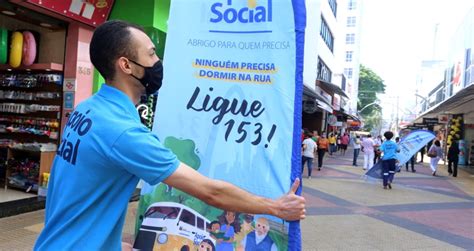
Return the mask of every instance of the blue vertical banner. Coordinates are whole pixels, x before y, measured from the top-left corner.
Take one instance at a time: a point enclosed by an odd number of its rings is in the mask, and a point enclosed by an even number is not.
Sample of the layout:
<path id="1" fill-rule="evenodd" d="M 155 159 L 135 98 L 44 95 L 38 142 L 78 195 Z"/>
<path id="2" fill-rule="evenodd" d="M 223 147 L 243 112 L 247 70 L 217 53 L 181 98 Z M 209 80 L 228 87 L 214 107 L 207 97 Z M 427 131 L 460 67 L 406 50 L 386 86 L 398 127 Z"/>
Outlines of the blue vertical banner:
<path id="1" fill-rule="evenodd" d="M 171 149 L 181 161 L 208 177 L 229 182 L 260 196 L 277 199 L 288 191 L 292 182 L 301 173 L 301 138 L 302 71 L 305 18 L 304 0 L 172 0 L 170 8 L 170 15 L 164 59 L 164 83 L 158 98 L 153 130 L 167 147 Z M 160 184 L 154 187 L 145 186 L 142 191 L 137 220 L 137 235 L 134 248 L 150 250 L 301 250 L 299 223 L 289 223 L 270 215 L 255 215 L 220 210 L 165 184 Z"/>

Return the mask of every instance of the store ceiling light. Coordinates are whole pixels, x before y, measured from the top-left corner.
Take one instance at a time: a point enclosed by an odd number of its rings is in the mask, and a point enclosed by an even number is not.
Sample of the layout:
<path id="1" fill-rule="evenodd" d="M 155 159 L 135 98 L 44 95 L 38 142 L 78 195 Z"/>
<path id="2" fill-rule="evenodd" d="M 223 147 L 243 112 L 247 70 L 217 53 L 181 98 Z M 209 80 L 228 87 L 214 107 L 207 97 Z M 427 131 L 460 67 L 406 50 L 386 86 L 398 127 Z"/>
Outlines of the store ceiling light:
<path id="1" fill-rule="evenodd" d="M 0 12 L 6 15 L 13 16 L 17 15 L 15 14 L 17 13 L 10 11 L 6 10 L 4 10 L 2 11 Z"/>
<path id="2" fill-rule="evenodd" d="M 52 26 L 52 25 L 48 23 L 42 23 L 44 22 L 40 23 L 40 26 L 48 28 L 51 28 Z"/>

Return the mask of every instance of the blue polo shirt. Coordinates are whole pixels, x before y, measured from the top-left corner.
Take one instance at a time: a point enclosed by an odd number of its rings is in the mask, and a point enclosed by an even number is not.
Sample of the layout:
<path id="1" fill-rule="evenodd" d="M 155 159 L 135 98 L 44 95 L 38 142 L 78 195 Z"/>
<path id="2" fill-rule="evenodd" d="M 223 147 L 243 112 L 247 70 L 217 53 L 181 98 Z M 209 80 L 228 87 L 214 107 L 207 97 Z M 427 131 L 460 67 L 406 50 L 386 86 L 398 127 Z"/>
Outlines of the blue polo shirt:
<path id="1" fill-rule="evenodd" d="M 45 226 L 35 244 L 34 250 L 120 250 L 122 233 L 128 202 L 140 178 L 151 184 L 157 184 L 171 175 L 177 168 L 180 163 L 175 155 L 161 144 L 158 138 L 142 125 L 136 109 L 130 98 L 118 89 L 104 84 L 99 92 L 80 104 L 70 116 L 63 133 L 61 142 L 55 157 L 50 178 L 46 203 Z"/>
<path id="2" fill-rule="evenodd" d="M 380 147 L 380 149 L 383 153 L 382 160 L 396 159 L 396 155 L 398 150 L 398 146 L 394 141 L 390 140 L 385 140 Z"/>

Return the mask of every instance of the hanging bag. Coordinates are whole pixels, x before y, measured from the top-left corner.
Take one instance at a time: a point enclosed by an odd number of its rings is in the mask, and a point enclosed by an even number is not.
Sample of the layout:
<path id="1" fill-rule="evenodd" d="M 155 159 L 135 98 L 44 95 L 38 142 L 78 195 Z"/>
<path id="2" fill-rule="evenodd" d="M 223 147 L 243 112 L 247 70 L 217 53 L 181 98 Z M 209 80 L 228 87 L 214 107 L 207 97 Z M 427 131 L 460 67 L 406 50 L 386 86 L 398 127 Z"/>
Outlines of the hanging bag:
<path id="1" fill-rule="evenodd" d="M 431 148 L 427 155 L 432 158 L 437 157 L 436 148 Z"/>

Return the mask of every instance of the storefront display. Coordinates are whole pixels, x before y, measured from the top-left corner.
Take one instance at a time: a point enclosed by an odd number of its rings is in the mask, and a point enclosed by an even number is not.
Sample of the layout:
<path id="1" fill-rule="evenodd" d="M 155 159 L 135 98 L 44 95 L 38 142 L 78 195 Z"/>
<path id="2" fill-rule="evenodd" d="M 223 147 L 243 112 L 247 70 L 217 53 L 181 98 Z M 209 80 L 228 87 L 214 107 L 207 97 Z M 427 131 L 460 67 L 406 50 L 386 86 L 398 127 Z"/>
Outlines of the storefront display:
<path id="1" fill-rule="evenodd" d="M 6 192 L 11 189 L 23 191 L 35 195 L 44 181 L 42 173 L 49 173 L 59 142 L 61 123 L 61 114 L 63 103 L 63 73 L 64 55 L 66 43 L 66 28 L 52 30 L 42 27 L 37 23 L 25 21 L 25 16 L 41 19 L 42 16 L 22 8 L 16 15 L 0 15 L 0 150 L 0 181 Z M 0 9 L 12 7 L 3 1 L 0 5 Z M 0 198 L 0 202 L 6 201 L 4 198 Z"/>

